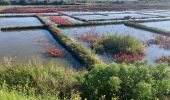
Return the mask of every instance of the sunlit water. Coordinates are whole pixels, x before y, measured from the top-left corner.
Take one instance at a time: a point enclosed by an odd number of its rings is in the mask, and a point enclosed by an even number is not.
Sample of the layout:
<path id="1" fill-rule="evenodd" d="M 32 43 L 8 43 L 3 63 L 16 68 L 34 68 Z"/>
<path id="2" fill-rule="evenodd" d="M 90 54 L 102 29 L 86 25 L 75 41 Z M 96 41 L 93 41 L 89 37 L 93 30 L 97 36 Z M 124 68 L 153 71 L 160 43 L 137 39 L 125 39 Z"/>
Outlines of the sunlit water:
<path id="1" fill-rule="evenodd" d="M 118 14 L 114 14 L 102 15 L 89 15 L 79 16 L 75 16 L 77 17 L 88 20 L 93 20 L 106 19 L 114 19 L 123 18 L 127 16 L 130 16 L 134 18 L 140 18 L 144 17 L 147 18 L 151 17 L 155 17 L 156 16 L 148 15 L 133 13 L 116 13 Z"/>
<path id="2" fill-rule="evenodd" d="M 38 25 L 42 25 L 42 24 L 37 18 L 33 17 L 13 17 L 11 18 L 0 18 L 0 27 L 4 27 L 15 26 L 23 26 Z"/>
<path id="3" fill-rule="evenodd" d="M 141 23 L 142 24 L 150 27 L 154 27 L 160 29 L 168 31 L 170 31 L 170 21 L 162 21 L 158 22 L 153 22 Z"/>

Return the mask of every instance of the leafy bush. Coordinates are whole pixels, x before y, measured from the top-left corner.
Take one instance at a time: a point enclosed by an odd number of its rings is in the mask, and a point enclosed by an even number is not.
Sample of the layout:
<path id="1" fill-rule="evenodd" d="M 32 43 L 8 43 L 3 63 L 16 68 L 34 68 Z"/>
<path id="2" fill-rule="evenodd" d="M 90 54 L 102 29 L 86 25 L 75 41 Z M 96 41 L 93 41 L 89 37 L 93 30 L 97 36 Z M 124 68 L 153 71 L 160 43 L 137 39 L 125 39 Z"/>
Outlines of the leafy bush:
<path id="1" fill-rule="evenodd" d="M 168 69 L 166 64 L 159 64 L 155 66 L 151 65 L 141 64 L 119 64 L 114 63 L 110 64 L 104 64 L 96 65 L 95 68 L 85 75 L 84 79 L 84 83 L 82 87 L 83 95 L 83 96 L 88 98 L 90 100 L 97 100 L 100 98 L 105 98 L 106 100 L 110 100 L 114 98 L 122 100 L 138 99 L 140 100 L 157 99 L 161 99 L 170 98 L 170 72 Z"/>

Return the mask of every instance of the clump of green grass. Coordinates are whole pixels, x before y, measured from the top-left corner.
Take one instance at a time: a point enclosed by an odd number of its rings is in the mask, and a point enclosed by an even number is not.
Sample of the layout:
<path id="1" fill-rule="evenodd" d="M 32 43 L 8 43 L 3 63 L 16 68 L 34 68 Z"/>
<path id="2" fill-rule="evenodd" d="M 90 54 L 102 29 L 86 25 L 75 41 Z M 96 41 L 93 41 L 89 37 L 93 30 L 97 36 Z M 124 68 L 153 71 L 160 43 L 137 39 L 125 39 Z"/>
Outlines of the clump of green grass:
<path id="1" fill-rule="evenodd" d="M 137 39 L 132 36 L 129 35 L 127 36 L 116 35 L 118 34 L 114 35 L 110 35 L 106 36 L 100 41 L 99 41 L 93 46 L 97 53 L 98 51 L 103 53 L 104 52 L 111 54 L 125 53 L 130 54 L 143 54 L 141 55 L 145 54 L 145 47 L 143 43 L 143 42 L 137 40 Z"/>
<path id="2" fill-rule="evenodd" d="M 113 56 L 114 60 L 118 62 L 133 63 L 138 62 L 136 61 L 141 61 L 145 55 L 145 47 L 143 42 L 141 41 L 139 41 L 135 38 L 129 35 L 125 36 L 117 35 L 118 34 L 114 35 L 110 35 L 104 36 L 105 37 L 95 43 L 94 46 L 92 43 L 92 48 L 94 48 L 94 50 L 98 53 L 106 53 L 112 56 Z"/>

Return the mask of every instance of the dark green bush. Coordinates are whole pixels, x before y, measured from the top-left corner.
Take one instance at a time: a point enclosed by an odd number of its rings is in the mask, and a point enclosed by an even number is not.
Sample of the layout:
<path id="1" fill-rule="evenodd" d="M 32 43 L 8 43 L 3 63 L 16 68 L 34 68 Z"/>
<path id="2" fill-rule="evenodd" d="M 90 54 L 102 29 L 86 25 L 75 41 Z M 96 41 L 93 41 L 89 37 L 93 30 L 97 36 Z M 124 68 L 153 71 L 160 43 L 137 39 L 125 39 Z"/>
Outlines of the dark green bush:
<path id="1" fill-rule="evenodd" d="M 90 100 L 97 100 L 100 98 L 106 98 L 106 100 L 110 100 L 114 98 L 116 98 L 122 100 L 128 100 L 133 99 L 137 100 L 160 99 L 170 98 L 170 72 L 166 66 L 168 65 L 164 64 L 159 64 L 155 66 L 151 65 L 141 64 L 128 64 L 130 65 L 124 64 L 119 64 L 113 63 L 108 65 L 106 64 L 95 65 L 97 66 L 84 76 L 84 83 L 82 87 L 83 95 L 83 96 L 88 98 Z"/>

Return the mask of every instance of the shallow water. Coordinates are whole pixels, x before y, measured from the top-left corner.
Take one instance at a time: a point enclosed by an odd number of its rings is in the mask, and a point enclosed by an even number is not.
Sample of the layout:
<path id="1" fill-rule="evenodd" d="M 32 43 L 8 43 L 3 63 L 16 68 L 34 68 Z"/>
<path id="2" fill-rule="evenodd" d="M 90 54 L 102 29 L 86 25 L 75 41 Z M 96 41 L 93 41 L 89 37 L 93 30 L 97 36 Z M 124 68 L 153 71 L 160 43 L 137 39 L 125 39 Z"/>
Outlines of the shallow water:
<path id="1" fill-rule="evenodd" d="M 117 24 L 119 25 L 113 25 L 97 26 L 95 28 L 96 32 L 101 35 L 108 34 L 112 34 L 127 35 L 131 35 L 142 41 L 146 41 L 152 39 L 156 36 L 157 36 L 157 34 L 146 31 L 141 30 L 128 27 L 122 24 Z M 166 55 L 170 55 L 170 50 L 166 50 L 161 48 L 160 49 L 158 45 L 151 45 L 145 48 L 147 48 L 147 55 L 144 59 L 144 60 L 148 60 L 149 62 L 154 63 L 155 59 Z M 77 40 L 76 36 L 80 34 L 84 34 L 90 31 L 92 27 L 80 27 L 78 28 L 66 28 L 62 30 L 66 33 L 64 34 L 66 34 L 71 37 Z M 110 62 L 112 61 L 112 57 L 109 57 L 105 55 L 100 55 L 100 57 L 104 60 L 102 61 Z M 89 48 L 89 44 L 88 46 L 87 43 L 82 42 L 78 40 L 78 41 L 84 45 Z"/>
<path id="2" fill-rule="evenodd" d="M 20 31 L 4 32 L 0 31 L 0 62 L 3 62 L 3 58 L 5 57 L 9 57 L 13 58 L 14 61 L 21 63 L 26 63 L 31 59 L 34 57 L 37 58 L 41 58 L 44 63 L 47 63 L 53 61 L 54 63 L 63 65 L 68 66 L 72 66 L 76 68 L 78 68 L 82 66 L 71 54 L 67 51 L 53 38 L 49 32 L 45 30 L 40 29 L 38 30 L 26 30 Z M 65 53 L 64 57 L 51 57 L 50 55 L 46 54 L 47 48 L 48 50 L 48 45 L 52 45 L 53 47 L 58 48 L 65 51 L 63 52 Z"/>
<path id="3" fill-rule="evenodd" d="M 157 16 L 169 17 L 170 15 L 162 12 L 145 12 L 142 14 L 148 14 L 152 15 Z"/>
<path id="4" fill-rule="evenodd" d="M 170 21 L 161 21 L 157 22 L 151 22 L 141 23 L 141 24 L 151 27 L 153 27 L 161 29 L 168 31 L 170 31 Z"/>
<path id="5" fill-rule="evenodd" d="M 4 27 L 15 26 L 22 26 L 37 25 L 42 25 L 42 24 L 37 18 L 33 17 L 14 17 L 12 18 L 0 18 L 0 27 Z"/>
<path id="6" fill-rule="evenodd" d="M 77 17 L 88 20 L 93 20 L 106 19 L 114 19 L 123 18 L 127 16 L 130 16 L 134 18 L 140 18 L 144 17 L 147 18 L 152 17 L 156 17 L 151 15 L 147 15 L 132 13 L 120 13 L 122 14 L 118 13 L 120 14 L 108 14 L 107 16 L 99 15 L 89 15 L 79 16 L 75 16 Z"/>
<path id="7" fill-rule="evenodd" d="M 68 19 L 73 22 L 76 22 L 81 23 L 82 21 L 77 20 L 73 18 L 66 16 L 61 16 L 64 18 Z"/>

